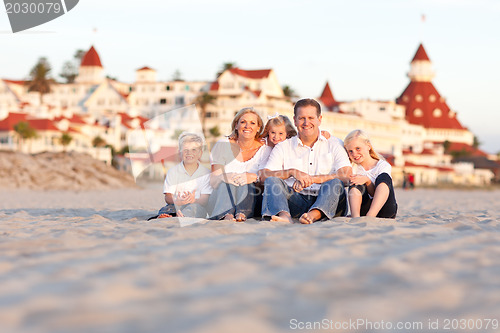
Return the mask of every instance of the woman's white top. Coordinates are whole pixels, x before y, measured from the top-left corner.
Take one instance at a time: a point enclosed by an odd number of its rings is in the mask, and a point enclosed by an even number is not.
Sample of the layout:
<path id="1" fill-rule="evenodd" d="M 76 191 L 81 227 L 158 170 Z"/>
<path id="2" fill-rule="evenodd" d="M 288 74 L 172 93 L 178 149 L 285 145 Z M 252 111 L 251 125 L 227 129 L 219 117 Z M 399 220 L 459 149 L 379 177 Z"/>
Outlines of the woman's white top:
<path id="1" fill-rule="evenodd" d="M 392 178 L 391 173 L 392 167 L 387 161 L 380 159 L 374 167 L 368 170 L 365 170 L 361 165 L 353 163 L 353 174 L 358 175 L 363 175 L 368 177 L 373 184 L 374 184 L 376 179 L 380 174 L 385 172 L 386 173 Z"/>
<path id="2" fill-rule="evenodd" d="M 272 148 L 266 145 L 259 148 L 252 158 L 244 162 L 242 162 L 236 159 L 231 148 L 231 144 L 228 138 L 223 138 L 218 141 L 211 150 L 210 159 L 212 165 L 217 164 L 223 165 L 226 173 L 244 173 L 244 172 L 257 174 L 259 170 L 264 168 L 267 161 L 272 150 Z"/>

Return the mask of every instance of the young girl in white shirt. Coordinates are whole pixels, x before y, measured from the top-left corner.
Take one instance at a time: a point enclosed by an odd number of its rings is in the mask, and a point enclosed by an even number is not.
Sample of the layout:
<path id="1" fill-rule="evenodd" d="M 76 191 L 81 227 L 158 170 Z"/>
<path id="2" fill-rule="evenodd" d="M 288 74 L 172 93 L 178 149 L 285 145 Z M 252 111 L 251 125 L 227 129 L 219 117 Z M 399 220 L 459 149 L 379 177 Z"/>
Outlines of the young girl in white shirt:
<path id="1" fill-rule="evenodd" d="M 351 217 L 368 216 L 383 218 L 396 218 L 397 206 L 391 176 L 391 165 L 380 157 L 374 150 L 368 136 L 361 130 L 354 130 L 345 137 L 344 146 L 353 165 L 353 174 L 350 178 L 349 196 L 348 197 L 351 213 Z"/>

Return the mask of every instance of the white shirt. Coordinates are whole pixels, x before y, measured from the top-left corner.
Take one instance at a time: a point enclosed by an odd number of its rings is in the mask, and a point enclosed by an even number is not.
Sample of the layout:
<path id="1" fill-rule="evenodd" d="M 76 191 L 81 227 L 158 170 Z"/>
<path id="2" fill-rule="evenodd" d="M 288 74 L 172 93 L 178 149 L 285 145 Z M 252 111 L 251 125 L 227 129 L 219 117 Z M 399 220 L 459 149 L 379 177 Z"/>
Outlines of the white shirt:
<path id="1" fill-rule="evenodd" d="M 274 171 L 294 169 L 304 172 L 312 176 L 317 175 L 323 175 L 335 173 L 340 169 L 344 167 L 352 167 L 344 147 L 339 139 L 333 136 L 327 140 L 321 133 L 312 147 L 304 145 L 297 135 L 276 145 L 272 151 L 265 168 Z M 317 195 L 321 184 L 313 184 L 305 189 L 300 194 L 313 195 Z M 288 186 L 292 187 L 296 179 L 292 177 L 285 180 Z"/>
<path id="2" fill-rule="evenodd" d="M 200 198 L 201 194 L 210 194 L 213 190 L 210 184 L 210 170 L 207 168 L 199 164 L 197 170 L 191 175 L 189 175 L 184 166 L 183 161 L 170 169 L 167 173 L 164 184 L 164 189 L 163 193 L 169 193 L 173 195 L 186 191 L 193 192 L 191 191 L 196 190 L 195 195 L 195 199 Z"/>
<path id="3" fill-rule="evenodd" d="M 272 149 L 265 145 L 261 146 L 251 159 L 244 162 L 242 162 L 236 159 L 231 148 L 231 144 L 228 138 L 223 138 L 216 143 L 212 149 L 210 156 L 211 163 L 212 165 L 217 164 L 223 165 L 226 173 L 244 173 L 244 172 L 257 174 L 258 170 L 263 169 Z"/>
<path id="4" fill-rule="evenodd" d="M 353 174 L 358 175 L 363 175 L 368 177 L 373 184 L 375 184 L 375 181 L 378 176 L 382 173 L 387 173 L 392 178 L 391 174 L 392 168 L 390 164 L 386 161 L 381 159 L 377 163 L 372 169 L 366 170 L 361 165 L 353 163 Z"/>

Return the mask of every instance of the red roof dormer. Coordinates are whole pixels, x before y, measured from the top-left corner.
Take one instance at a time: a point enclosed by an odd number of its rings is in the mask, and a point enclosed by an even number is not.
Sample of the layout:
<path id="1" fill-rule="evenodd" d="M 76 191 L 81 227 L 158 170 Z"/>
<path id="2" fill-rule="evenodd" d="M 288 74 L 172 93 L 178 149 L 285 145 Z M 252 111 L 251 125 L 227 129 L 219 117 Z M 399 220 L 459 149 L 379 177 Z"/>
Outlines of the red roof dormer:
<path id="1" fill-rule="evenodd" d="M 93 46 L 91 46 L 91 47 L 83 57 L 81 62 L 81 66 L 84 67 L 92 67 L 90 66 L 99 67 L 103 67 L 101 63 L 100 58 L 98 54 Z"/>
<path id="2" fill-rule="evenodd" d="M 332 92 L 328 82 L 327 82 L 321 95 L 319 99 L 325 106 L 329 111 L 333 111 L 333 109 L 338 103 L 335 99 Z"/>
<path id="3" fill-rule="evenodd" d="M 427 54 L 422 44 L 420 44 L 414 57 L 411 62 L 416 61 L 430 61 L 430 59 Z"/>

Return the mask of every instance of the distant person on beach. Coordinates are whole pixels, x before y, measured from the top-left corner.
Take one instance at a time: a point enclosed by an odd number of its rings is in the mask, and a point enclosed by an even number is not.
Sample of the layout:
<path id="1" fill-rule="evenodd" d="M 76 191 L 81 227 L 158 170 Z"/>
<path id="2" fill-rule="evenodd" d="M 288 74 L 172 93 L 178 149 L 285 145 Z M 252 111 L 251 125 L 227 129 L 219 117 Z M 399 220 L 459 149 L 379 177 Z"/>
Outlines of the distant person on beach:
<path id="1" fill-rule="evenodd" d="M 210 170 L 199 163 L 203 152 L 203 140 L 200 135 L 192 133 L 182 133 L 179 137 L 179 150 L 182 161 L 168 171 L 164 184 L 164 192 L 167 205 L 161 208 L 158 214 L 158 218 L 163 218 L 175 216 L 182 217 L 189 217 L 206 218 L 207 215 L 206 206 L 209 196 L 213 189 L 210 184 Z"/>
<path id="2" fill-rule="evenodd" d="M 414 189 L 415 187 L 415 178 L 413 173 L 409 173 L 408 178 L 409 187 L 410 189 Z"/>
<path id="3" fill-rule="evenodd" d="M 299 222 L 309 224 L 326 217 L 328 219 L 345 214 L 347 201 L 344 186 L 349 180 L 352 170 L 347 154 L 337 138 L 333 137 L 326 139 L 321 133 L 319 127 L 322 119 L 320 106 L 318 102 L 312 99 L 301 99 L 294 105 L 294 122 L 298 131 L 298 135 L 284 141 L 275 146 L 262 173 L 265 187 L 263 198 L 262 211 L 262 217 L 270 217 L 272 221 L 280 221 L 293 223 L 293 218 L 299 218 Z"/>
<path id="4" fill-rule="evenodd" d="M 263 120 L 253 108 L 244 108 L 235 115 L 231 125 L 232 132 L 230 136 L 219 140 L 212 149 L 211 154 L 212 171 L 210 180 L 214 190 L 208 203 L 210 219 L 220 220 L 222 219 L 242 222 L 254 215 L 255 198 L 258 194 L 256 184 L 259 180 L 258 171 L 271 153 L 261 139 L 263 131 Z"/>
<path id="5" fill-rule="evenodd" d="M 344 141 L 344 145 L 349 157 L 353 164 L 353 173 L 350 178 L 349 197 L 349 204 L 352 217 L 367 216 L 386 218 L 395 218 L 397 211 L 397 205 L 395 197 L 391 175 L 391 165 L 380 157 L 374 150 L 368 136 L 361 130 L 354 130 L 347 135 Z"/>

